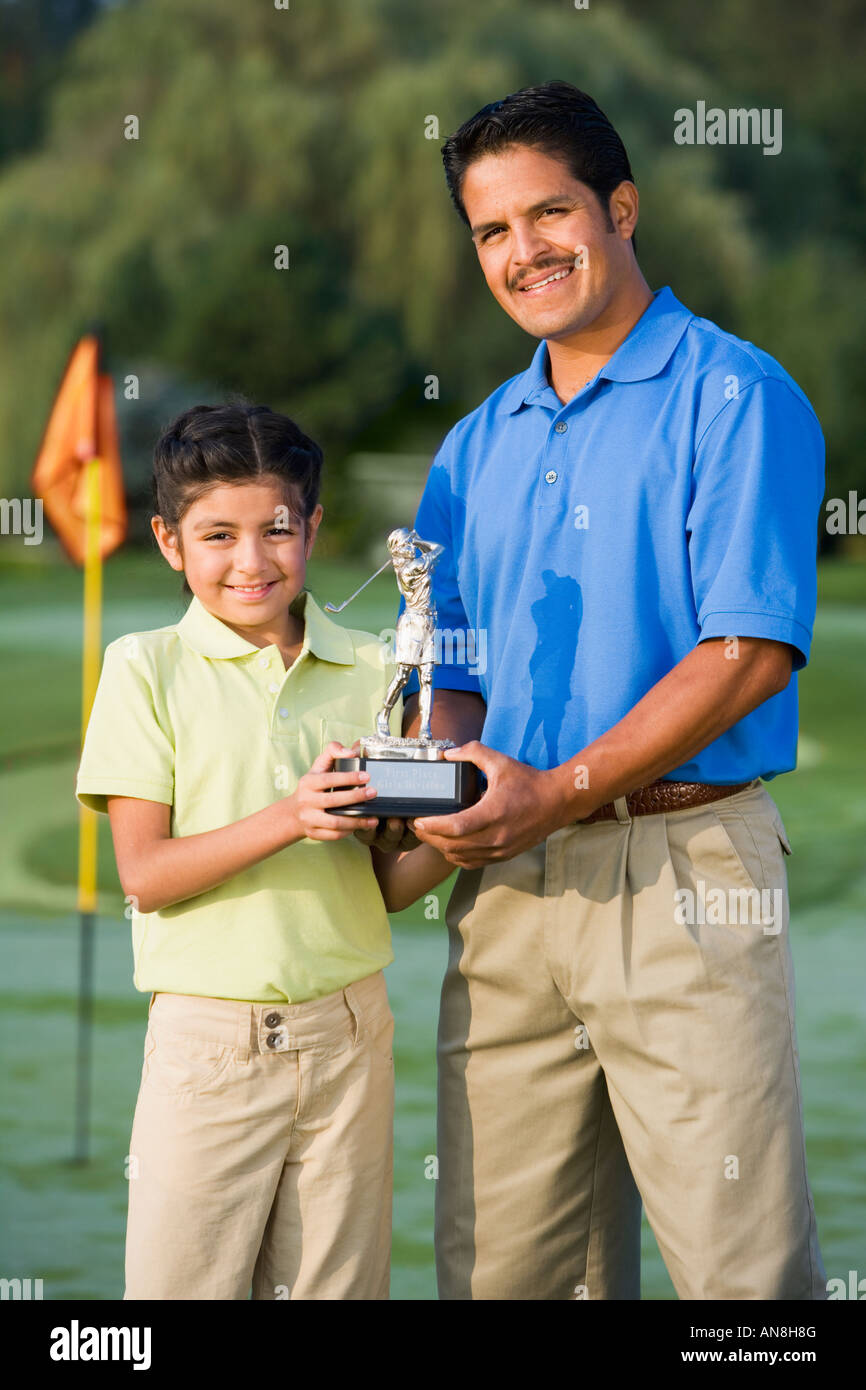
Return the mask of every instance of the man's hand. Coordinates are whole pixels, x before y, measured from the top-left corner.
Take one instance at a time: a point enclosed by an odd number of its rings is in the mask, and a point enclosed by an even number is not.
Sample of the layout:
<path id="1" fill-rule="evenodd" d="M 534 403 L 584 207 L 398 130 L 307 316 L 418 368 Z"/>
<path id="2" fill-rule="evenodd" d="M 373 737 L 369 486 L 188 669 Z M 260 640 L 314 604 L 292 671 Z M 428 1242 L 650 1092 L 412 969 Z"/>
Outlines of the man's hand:
<path id="1" fill-rule="evenodd" d="M 487 789 L 478 802 L 464 811 L 454 815 L 426 817 L 408 822 L 420 838 L 437 850 L 451 863 L 467 869 L 509 859 L 539 843 L 574 814 L 564 806 L 559 781 L 551 772 L 538 770 L 473 740 L 459 747 L 445 750 L 445 759 L 471 761 L 484 772 L 488 781 Z"/>

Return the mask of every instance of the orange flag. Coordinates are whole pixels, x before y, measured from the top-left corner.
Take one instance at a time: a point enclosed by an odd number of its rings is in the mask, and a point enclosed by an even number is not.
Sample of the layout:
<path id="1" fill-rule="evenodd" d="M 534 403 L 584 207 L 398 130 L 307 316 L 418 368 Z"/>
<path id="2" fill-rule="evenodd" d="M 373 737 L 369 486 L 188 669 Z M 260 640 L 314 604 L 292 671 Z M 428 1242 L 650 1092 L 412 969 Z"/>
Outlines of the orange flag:
<path id="1" fill-rule="evenodd" d="M 30 480 L 34 496 L 41 498 L 46 516 L 70 559 L 78 565 L 84 565 L 86 545 L 86 462 L 93 457 L 99 458 L 99 551 L 102 559 L 112 553 L 125 539 L 128 525 L 111 376 L 99 371 L 100 345 L 96 334 L 83 335 L 68 360 Z"/>

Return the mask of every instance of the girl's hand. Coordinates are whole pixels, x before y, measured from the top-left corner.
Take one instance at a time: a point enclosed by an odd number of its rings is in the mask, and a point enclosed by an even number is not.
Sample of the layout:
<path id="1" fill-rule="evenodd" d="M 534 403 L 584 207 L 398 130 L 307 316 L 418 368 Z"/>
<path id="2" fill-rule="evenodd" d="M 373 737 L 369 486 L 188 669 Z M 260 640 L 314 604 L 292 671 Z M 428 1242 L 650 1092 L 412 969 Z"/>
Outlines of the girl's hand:
<path id="1" fill-rule="evenodd" d="M 419 837 L 414 834 L 411 823 L 399 818 L 392 818 L 378 820 L 374 829 L 356 830 L 356 837 L 363 843 L 384 853 L 401 852 L 413 849 L 421 844 Z M 360 824 L 367 824 L 363 820 Z"/>
<path id="2" fill-rule="evenodd" d="M 339 742 L 333 741 L 315 760 L 309 772 L 301 778 L 295 791 L 288 799 L 301 835 L 318 840 L 335 840 L 344 838 L 360 829 L 376 828 L 378 817 L 339 816 L 331 814 L 328 808 L 335 809 L 365 800 L 368 796 L 372 803 L 376 794 L 375 789 L 365 786 L 369 781 L 369 773 L 365 771 L 332 771 L 334 759 L 339 756 L 354 756 L 358 749 L 345 749 Z"/>

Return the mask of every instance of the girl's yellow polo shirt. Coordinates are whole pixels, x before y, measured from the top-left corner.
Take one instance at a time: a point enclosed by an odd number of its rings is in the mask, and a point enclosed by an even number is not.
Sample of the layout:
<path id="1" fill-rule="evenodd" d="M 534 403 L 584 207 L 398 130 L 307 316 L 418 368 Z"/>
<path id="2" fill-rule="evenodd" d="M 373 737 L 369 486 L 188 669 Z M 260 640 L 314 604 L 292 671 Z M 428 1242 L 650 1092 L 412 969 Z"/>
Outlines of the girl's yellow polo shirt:
<path id="1" fill-rule="evenodd" d="M 291 793 L 329 740 L 350 746 L 358 736 L 373 733 L 390 675 L 380 641 L 370 633 L 343 628 L 329 619 L 306 590 L 291 605 L 305 627 L 302 651 L 288 673 L 276 645 L 259 648 L 238 635 L 193 597 L 183 618 L 172 626 L 124 635 L 107 646 L 77 775 L 76 796 L 85 805 L 107 813 L 107 793 L 171 804 L 171 835 L 188 836 L 230 824 Z M 367 848 L 352 835 L 336 842 L 300 840 L 201 895 L 148 914 L 132 913 L 136 989 L 268 1002 L 301 1002 L 326 995 L 381 969 L 393 959 L 388 919 Z M 392 732 L 400 732 L 402 710 L 400 701 L 392 714 Z"/>

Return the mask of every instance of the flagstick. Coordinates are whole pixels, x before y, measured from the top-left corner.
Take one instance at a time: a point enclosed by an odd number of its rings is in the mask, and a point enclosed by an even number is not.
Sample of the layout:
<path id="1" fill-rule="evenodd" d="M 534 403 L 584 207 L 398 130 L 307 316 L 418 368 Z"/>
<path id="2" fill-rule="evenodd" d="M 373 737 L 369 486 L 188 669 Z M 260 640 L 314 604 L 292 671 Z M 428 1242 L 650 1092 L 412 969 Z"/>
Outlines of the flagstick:
<path id="1" fill-rule="evenodd" d="M 98 813 L 81 804 L 79 810 L 78 905 L 80 917 L 80 936 L 74 1163 L 88 1162 L 93 995 L 93 945 L 97 899 Z M 86 548 L 85 552 L 82 669 L 82 715 L 81 738 L 83 742 L 98 681 L 101 640 L 102 571 L 100 547 L 100 458 L 94 457 L 86 463 Z"/>

